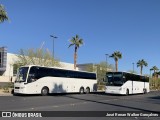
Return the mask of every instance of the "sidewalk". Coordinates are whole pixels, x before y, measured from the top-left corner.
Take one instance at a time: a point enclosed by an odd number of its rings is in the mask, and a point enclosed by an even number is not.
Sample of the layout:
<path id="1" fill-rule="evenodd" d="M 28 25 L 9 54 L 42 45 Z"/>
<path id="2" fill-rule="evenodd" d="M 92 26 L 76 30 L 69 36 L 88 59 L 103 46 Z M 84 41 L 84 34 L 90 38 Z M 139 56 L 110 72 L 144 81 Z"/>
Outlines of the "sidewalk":
<path id="1" fill-rule="evenodd" d="M 0 96 L 14 96 L 10 93 L 7 93 L 3 92 L 2 88 L 1 90 L 0 88 Z"/>

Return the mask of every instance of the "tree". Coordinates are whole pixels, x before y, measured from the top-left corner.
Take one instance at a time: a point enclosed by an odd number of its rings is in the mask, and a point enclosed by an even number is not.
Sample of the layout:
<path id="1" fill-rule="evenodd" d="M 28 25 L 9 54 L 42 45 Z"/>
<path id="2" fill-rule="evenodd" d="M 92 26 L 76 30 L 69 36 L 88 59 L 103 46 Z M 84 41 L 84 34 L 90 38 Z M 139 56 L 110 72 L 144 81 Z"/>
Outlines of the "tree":
<path id="1" fill-rule="evenodd" d="M 142 75 L 143 66 L 147 67 L 148 65 L 148 64 L 143 58 L 141 61 L 140 59 L 137 63 L 137 67 L 140 67 L 140 74 Z"/>
<path id="2" fill-rule="evenodd" d="M 95 65 L 95 68 L 97 72 L 97 79 L 99 80 L 103 80 L 101 79 L 105 78 L 106 74 L 106 72 L 111 71 L 113 71 L 114 67 L 113 69 L 113 65 L 109 64 L 111 65 L 107 65 L 106 62 L 102 62 L 104 61 L 100 62 L 100 63 Z"/>
<path id="3" fill-rule="evenodd" d="M 155 78 L 157 74 L 158 76 L 157 72 L 158 73 L 157 71 L 159 70 L 157 66 L 153 66 L 150 70 L 150 71 L 154 71 L 153 74 L 153 75 Z"/>
<path id="4" fill-rule="evenodd" d="M 4 7 L 1 3 L 0 6 L 0 23 L 5 22 L 3 21 L 9 20 L 8 15 L 7 17 L 7 12 L 6 12 Z"/>
<path id="5" fill-rule="evenodd" d="M 89 64 L 84 67 L 85 70 L 91 72 L 96 72 L 97 73 L 97 77 L 98 81 L 101 81 L 104 77 L 105 79 L 105 76 L 107 71 L 113 71 L 114 69 L 113 65 L 111 64 L 107 64 L 106 62 L 102 61 L 102 62 L 95 64 Z"/>
<path id="6" fill-rule="evenodd" d="M 31 48 L 26 50 L 21 49 L 19 55 L 17 55 L 17 56 L 19 60 L 14 64 L 17 64 L 18 67 L 24 65 L 34 65 L 49 66 L 55 66 L 59 67 L 61 66 L 59 60 L 56 59 L 52 57 L 51 52 L 50 54 L 49 50 L 46 49 L 46 50 L 42 48 L 34 49 Z M 55 64 L 52 64 L 53 63 Z"/>
<path id="7" fill-rule="evenodd" d="M 155 81 L 157 76 L 158 79 L 158 76 L 159 72 L 156 72 L 159 70 L 157 66 L 153 66 L 150 70 L 150 71 L 154 71 L 152 77 L 151 85 L 155 87 L 156 85 L 156 81 Z"/>
<path id="8" fill-rule="evenodd" d="M 122 58 L 122 53 L 118 52 L 120 51 L 116 51 L 110 56 L 108 57 L 112 57 L 115 61 L 116 73 L 118 70 L 118 60 Z"/>
<path id="9" fill-rule="evenodd" d="M 76 37 L 72 37 L 71 41 L 70 39 L 70 44 L 68 48 L 72 46 L 74 46 L 74 69 L 76 69 L 77 63 L 77 53 L 78 49 L 82 44 L 83 46 L 83 39 L 80 39 L 78 35 L 74 36 Z"/>

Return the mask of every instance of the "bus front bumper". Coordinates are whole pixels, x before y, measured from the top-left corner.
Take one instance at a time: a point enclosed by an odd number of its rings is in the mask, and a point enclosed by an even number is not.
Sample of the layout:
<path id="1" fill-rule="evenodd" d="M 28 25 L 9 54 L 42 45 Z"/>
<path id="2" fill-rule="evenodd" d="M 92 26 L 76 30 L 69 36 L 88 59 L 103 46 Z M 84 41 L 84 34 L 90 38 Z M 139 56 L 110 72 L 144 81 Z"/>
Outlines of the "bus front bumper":
<path id="1" fill-rule="evenodd" d="M 121 87 L 108 87 L 110 88 L 106 87 L 105 93 L 112 94 L 125 94 L 124 89 L 123 91 Z"/>
<path id="2" fill-rule="evenodd" d="M 17 94 L 26 94 L 26 92 L 25 88 L 21 87 L 15 87 L 14 89 L 14 93 Z"/>

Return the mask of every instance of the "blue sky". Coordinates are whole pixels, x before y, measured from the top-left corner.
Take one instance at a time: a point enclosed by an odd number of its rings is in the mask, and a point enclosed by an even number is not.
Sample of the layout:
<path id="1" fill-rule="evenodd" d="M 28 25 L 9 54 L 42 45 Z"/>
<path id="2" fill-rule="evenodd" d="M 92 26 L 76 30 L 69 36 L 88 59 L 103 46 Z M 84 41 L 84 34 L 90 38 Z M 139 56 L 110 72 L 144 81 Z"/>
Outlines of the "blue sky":
<path id="1" fill-rule="evenodd" d="M 69 43 L 69 39 L 70 39 L 77 34 L 84 39 L 84 45 L 79 48 L 78 53 L 78 63 L 98 63 L 106 60 L 105 54 L 111 54 L 115 51 L 119 51 L 123 54 L 123 58 L 119 60 L 119 70 L 125 71 L 132 70 L 132 63 L 135 63 L 135 69 L 138 73 L 140 68 L 136 68 L 136 64 L 138 60 L 143 59 L 148 62 L 148 67 L 144 68 L 144 73 L 149 74 L 149 69 L 155 65 L 160 69 L 160 57 L 159 53 L 160 33 L 160 0 L 0 0 L 0 4 L 4 5 L 11 21 L 0 24 L 0 46 L 8 46 L 8 52 L 13 53 L 18 53 L 20 49 L 39 48 L 43 42 L 45 42 L 44 47 L 52 51 L 52 39 L 49 35 L 54 34 L 59 38 L 55 40 L 55 56 L 62 61 L 66 62 L 73 63 L 73 56 L 74 48 L 68 48 Z M 112 58 L 108 58 L 108 62 L 111 64 L 114 64 L 114 60 Z"/>

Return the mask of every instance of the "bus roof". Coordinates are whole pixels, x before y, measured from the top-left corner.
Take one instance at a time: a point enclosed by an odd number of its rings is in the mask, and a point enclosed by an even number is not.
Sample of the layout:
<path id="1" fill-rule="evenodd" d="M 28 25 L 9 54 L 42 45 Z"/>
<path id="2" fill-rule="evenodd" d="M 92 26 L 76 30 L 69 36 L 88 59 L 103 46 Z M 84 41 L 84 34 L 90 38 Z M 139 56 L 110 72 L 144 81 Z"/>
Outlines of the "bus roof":
<path id="1" fill-rule="evenodd" d="M 145 76 L 147 75 L 142 75 L 138 74 L 125 71 L 116 71 L 118 72 L 115 71 L 113 72 L 106 72 L 109 73 L 119 73 L 117 72 L 122 73 L 127 73 L 137 75 L 141 76 Z M 149 77 L 148 75 L 147 77 Z"/>
<path id="2" fill-rule="evenodd" d="M 81 72 L 89 73 L 93 73 L 97 74 L 94 72 L 82 71 L 70 69 L 67 69 L 59 67 L 50 67 L 46 66 L 34 65 L 27 65 L 23 66 L 20 67 L 32 67 L 34 66 L 37 67 L 50 68 L 58 69 L 65 70 L 74 71 Z"/>

